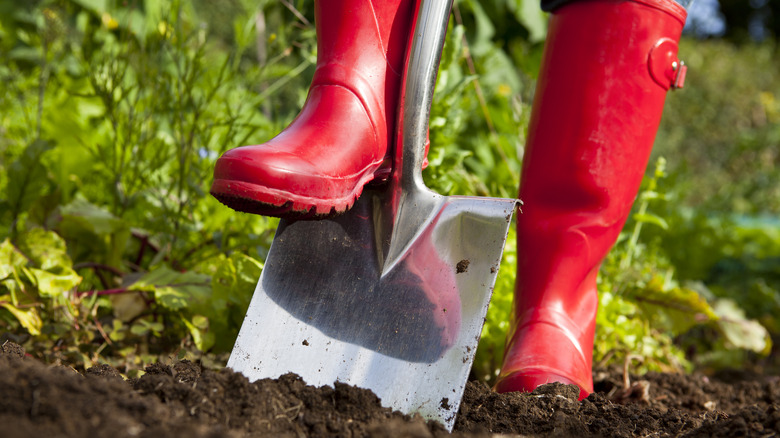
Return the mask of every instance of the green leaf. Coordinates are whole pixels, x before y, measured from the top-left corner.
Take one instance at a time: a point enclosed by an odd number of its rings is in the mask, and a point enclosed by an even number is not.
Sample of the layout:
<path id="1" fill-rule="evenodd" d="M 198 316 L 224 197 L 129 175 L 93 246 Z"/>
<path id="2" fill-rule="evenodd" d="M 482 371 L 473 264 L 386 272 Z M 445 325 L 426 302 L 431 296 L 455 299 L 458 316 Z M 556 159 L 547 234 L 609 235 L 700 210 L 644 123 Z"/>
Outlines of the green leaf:
<path id="1" fill-rule="evenodd" d="M 102 207 L 99 207 L 83 199 L 78 198 L 69 204 L 61 207 L 61 213 L 64 226 L 70 225 L 69 222 L 80 225 L 80 227 L 100 236 L 109 234 L 117 231 L 127 226 L 121 220 Z"/>
<path id="2" fill-rule="evenodd" d="M 255 288 L 263 268 L 263 263 L 255 259 L 244 254 L 236 253 L 232 253 L 230 259 L 233 263 L 236 269 L 236 288 L 235 292 L 253 292 Z"/>
<path id="3" fill-rule="evenodd" d="M 640 308 L 645 312 L 658 329 L 667 330 L 674 334 L 680 334 L 686 332 L 695 325 L 719 319 L 707 301 L 697 291 L 687 288 L 677 287 L 665 288 L 661 277 L 655 276 L 647 285 L 632 292 L 633 297 L 640 304 Z"/>
<path id="4" fill-rule="evenodd" d="M 190 301 L 191 295 L 182 287 L 157 286 L 154 292 L 156 301 L 163 306 L 171 310 L 178 310 L 187 307 Z"/>
<path id="5" fill-rule="evenodd" d="M 529 40 L 534 43 L 540 42 L 545 39 L 547 31 L 547 15 L 540 9 L 538 0 L 510 0 L 507 4 L 518 20 L 526 29 L 529 33 Z"/>
<path id="6" fill-rule="evenodd" d="M 4 295 L 0 297 L 0 306 L 8 310 L 31 335 L 36 336 L 40 334 L 43 323 L 40 316 L 36 308 L 30 308 L 26 310 L 19 309 L 9 302 L 10 296 Z"/>
<path id="7" fill-rule="evenodd" d="M 668 197 L 664 194 L 651 190 L 644 190 L 639 194 L 640 199 L 647 201 L 656 200 L 666 200 L 667 198 Z"/>
<path id="8" fill-rule="evenodd" d="M 474 56 L 481 56 L 493 47 L 492 39 L 495 34 L 495 27 L 491 19 L 485 11 L 480 2 L 473 0 L 466 0 L 465 3 L 470 7 L 474 17 L 475 23 L 471 31 L 474 32 L 473 40 L 470 45 L 470 50 Z"/>
<path id="9" fill-rule="evenodd" d="M 636 222 L 647 223 L 656 225 L 665 230 L 669 230 L 669 226 L 666 220 L 661 217 L 654 214 L 646 213 L 637 213 L 632 216 Z"/>
<path id="10" fill-rule="evenodd" d="M 14 218 L 27 210 L 42 193 L 47 183 L 47 170 L 43 164 L 43 156 L 55 146 L 52 142 L 38 139 L 27 146 L 21 156 L 12 163 L 8 170 L 8 185 L 6 189 L 6 198 Z"/>
<path id="11" fill-rule="evenodd" d="M 209 325 L 209 321 L 207 317 L 200 315 L 194 315 L 192 319 L 192 325 L 202 330 L 208 330 Z"/>
<path id="12" fill-rule="evenodd" d="M 160 336 L 161 332 L 164 330 L 164 326 L 161 322 L 152 320 L 152 321 L 145 319 L 140 319 L 135 323 L 134 323 L 130 330 L 130 332 L 138 336 L 144 336 L 150 334 L 150 333 L 155 336 Z"/>
<path id="13" fill-rule="evenodd" d="M 212 279 L 212 286 L 215 297 L 224 300 L 223 302 L 215 302 L 214 306 L 224 306 L 229 301 L 237 304 L 241 307 L 246 307 L 254 291 L 262 269 L 262 263 L 246 255 L 237 253 L 232 253 L 230 257 L 219 264 L 216 272 Z"/>
<path id="14" fill-rule="evenodd" d="M 210 276 L 191 272 L 177 272 L 166 267 L 162 267 L 149 272 L 143 276 L 130 287 L 131 290 L 140 290 L 154 292 L 156 300 L 159 304 L 171 310 L 179 310 L 187 307 L 194 301 L 208 300 L 211 290 Z"/>
<path id="15" fill-rule="evenodd" d="M 126 332 L 127 328 L 124 325 L 122 321 L 118 319 L 114 319 L 112 323 L 112 327 L 108 331 L 109 338 L 113 341 L 118 342 L 124 340 L 126 336 Z"/>
<path id="16" fill-rule="evenodd" d="M 20 252 L 16 249 L 9 239 L 5 239 L 0 245 L 0 280 L 7 278 L 18 268 L 24 266 L 28 263 L 28 259 Z"/>
<path id="17" fill-rule="evenodd" d="M 0 278 L 4 278 L 16 271 L 21 272 L 27 280 L 38 289 L 38 295 L 42 297 L 52 297 L 59 296 L 81 284 L 82 279 L 72 268 L 72 262 L 67 253 L 65 242 L 56 233 L 38 228 L 34 228 L 20 237 L 20 249 L 24 251 L 24 255 L 16 249 L 7 241 L 0 245 Z"/>
<path id="18" fill-rule="evenodd" d="M 214 345 L 216 337 L 214 333 L 208 331 L 208 319 L 202 316 L 195 315 L 192 322 L 183 317 L 181 319 L 190 333 L 197 348 L 202 351 L 206 351 Z"/>
<path id="19" fill-rule="evenodd" d="M 58 274 L 34 268 L 29 268 L 25 270 L 31 278 L 32 282 L 37 286 L 39 296 L 44 297 L 55 297 L 63 295 L 66 292 L 73 289 L 81 283 L 82 278 L 73 271 L 69 269 L 70 273 Z"/>
<path id="20" fill-rule="evenodd" d="M 448 40 L 448 44 L 445 44 L 442 50 L 442 55 L 440 61 L 440 71 L 437 80 L 437 92 L 439 88 L 446 88 L 446 81 L 442 76 L 457 60 L 463 50 L 463 38 L 465 31 L 464 25 L 456 25 L 449 31 Z"/>
<path id="21" fill-rule="evenodd" d="M 108 0 L 71 0 L 75 3 L 78 4 L 84 8 L 92 11 L 98 14 L 102 14 L 102 13 L 106 12 L 108 4 Z"/>
<path id="22" fill-rule="evenodd" d="M 72 202 L 60 208 L 61 219 L 57 228 L 58 232 L 71 244 L 69 249 L 76 259 L 88 259 L 116 267 L 122 267 L 122 259 L 131 236 L 130 223 L 122 220 L 103 208 L 82 199 L 78 198 Z"/>
<path id="23" fill-rule="evenodd" d="M 212 334 L 214 342 L 210 346 L 216 350 L 229 351 L 244 317 L 258 280 L 263 266 L 261 262 L 246 255 L 235 252 L 228 257 L 220 255 L 207 260 L 199 266 L 200 270 L 211 273 L 211 294 L 208 298 L 198 302 L 193 302 L 186 311 L 192 316 L 192 323 L 197 325 L 198 315 L 208 319 L 208 333 Z M 202 332 L 198 336 L 206 336 Z M 201 327 L 201 332 L 206 329 Z"/>
<path id="24" fill-rule="evenodd" d="M 67 253 L 66 244 L 64 240 L 54 232 L 45 230 L 40 228 L 35 228 L 21 235 L 20 242 L 20 248 L 30 259 L 33 264 L 42 270 L 56 272 L 71 271 L 72 266 L 72 262 Z"/>
<path id="25" fill-rule="evenodd" d="M 137 336 L 144 336 L 148 334 L 150 330 L 149 331 L 149 327 L 142 323 L 143 321 L 144 320 L 139 320 L 139 321 L 135 323 L 131 326 L 130 331 L 133 334 Z"/>
<path id="26" fill-rule="evenodd" d="M 10 58 L 17 61 L 24 61 L 37 64 L 41 62 L 42 55 L 40 49 L 33 47 L 18 47 L 8 52 L 9 59 Z"/>
<path id="27" fill-rule="evenodd" d="M 739 307 L 735 301 L 728 299 L 718 299 L 713 307 L 720 318 L 717 322 L 717 326 L 731 345 L 737 348 L 743 349 L 766 355 L 770 352 L 772 344 L 770 335 L 764 326 L 754 320 L 748 320 L 745 316 L 745 312 Z"/>

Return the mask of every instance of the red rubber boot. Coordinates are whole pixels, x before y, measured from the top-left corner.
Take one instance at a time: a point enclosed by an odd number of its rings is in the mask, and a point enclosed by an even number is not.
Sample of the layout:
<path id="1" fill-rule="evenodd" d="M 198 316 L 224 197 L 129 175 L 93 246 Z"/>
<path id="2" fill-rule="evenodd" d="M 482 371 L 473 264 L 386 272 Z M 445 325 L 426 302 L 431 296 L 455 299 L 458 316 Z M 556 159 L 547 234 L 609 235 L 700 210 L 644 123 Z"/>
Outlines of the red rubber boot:
<path id="1" fill-rule="evenodd" d="M 387 179 L 392 169 L 388 146 L 392 144 L 400 83 L 416 0 L 331 0 L 315 2 L 315 20 L 318 43 L 318 61 L 307 100 L 300 114 L 283 132 L 264 144 L 240 147 L 226 152 L 216 163 L 211 194 L 224 204 L 236 210 L 265 215 L 296 218 L 321 217 L 342 212 L 351 207 L 366 183 L 376 179 Z"/>
<path id="2" fill-rule="evenodd" d="M 672 0 L 595 0 L 570 3 L 553 12 L 530 123 L 519 196 L 524 203 L 523 213 L 517 217 L 518 266 L 513 319 L 496 391 L 531 391 L 541 384 L 557 381 L 580 386 L 580 399 L 592 392 L 592 354 L 597 306 L 596 278 L 600 265 L 624 225 L 639 188 L 659 124 L 667 89 L 683 85 L 684 67 L 677 59 L 677 46 L 686 16 L 686 10 Z"/>

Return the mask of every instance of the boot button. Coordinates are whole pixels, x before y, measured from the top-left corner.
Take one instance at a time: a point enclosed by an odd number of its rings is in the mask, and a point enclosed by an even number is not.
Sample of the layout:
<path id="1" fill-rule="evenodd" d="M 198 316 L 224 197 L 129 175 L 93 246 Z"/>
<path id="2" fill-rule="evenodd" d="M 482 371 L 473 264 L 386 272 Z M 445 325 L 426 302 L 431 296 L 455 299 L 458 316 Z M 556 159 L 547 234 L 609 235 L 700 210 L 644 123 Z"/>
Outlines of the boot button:
<path id="1" fill-rule="evenodd" d="M 666 90 L 670 88 L 682 88 L 684 84 L 687 68 L 684 63 L 678 59 L 678 45 L 674 40 L 667 38 L 661 38 L 652 48 L 648 56 L 648 68 L 651 76 L 655 82 Z"/>
<path id="2" fill-rule="evenodd" d="M 687 67 L 684 62 L 685 61 L 680 60 L 678 64 L 678 62 L 673 63 L 673 69 L 675 72 L 675 79 L 672 85 L 673 88 L 678 89 L 683 88 L 687 71 Z"/>

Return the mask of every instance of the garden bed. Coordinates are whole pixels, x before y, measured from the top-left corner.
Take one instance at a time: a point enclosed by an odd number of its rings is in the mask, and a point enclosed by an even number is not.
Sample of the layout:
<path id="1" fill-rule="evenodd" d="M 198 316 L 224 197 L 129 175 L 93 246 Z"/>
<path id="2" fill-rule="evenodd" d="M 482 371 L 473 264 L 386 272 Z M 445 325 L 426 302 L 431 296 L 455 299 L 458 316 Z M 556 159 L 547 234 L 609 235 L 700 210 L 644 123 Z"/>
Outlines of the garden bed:
<path id="1" fill-rule="evenodd" d="M 295 375 L 249 383 L 243 376 L 229 370 L 213 371 L 186 360 L 170 364 L 158 363 L 148 366 L 141 378 L 124 380 L 118 371 L 104 364 L 79 373 L 71 367 L 46 365 L 26 355 L 21 347 L 8 341 L 0 354 L 0 422 L 5 438 L 50 436 L 81 437 L 91 436 L 130 437 L 263 437 L 267 436 L 426 437 L 448 435 L 441 425 L 381 408 L 374 393 L 346 385 L 317 388 L 308 386 Z M 495 394 L 483 382 L 468 383 L 453 435 L 471 437 L 499 434 L 536 436 L 773 436 L 780 432 L 780 378 L 746 373 L 724 373 L 709 378 L 702 375 L 650 374 L 634 379 L 627 389 L 621 372 L 596 372 L 596 392 L 583 401 L 576 401 L 577 389 L 559 384 L 544 385 L 531 394 Z"/>

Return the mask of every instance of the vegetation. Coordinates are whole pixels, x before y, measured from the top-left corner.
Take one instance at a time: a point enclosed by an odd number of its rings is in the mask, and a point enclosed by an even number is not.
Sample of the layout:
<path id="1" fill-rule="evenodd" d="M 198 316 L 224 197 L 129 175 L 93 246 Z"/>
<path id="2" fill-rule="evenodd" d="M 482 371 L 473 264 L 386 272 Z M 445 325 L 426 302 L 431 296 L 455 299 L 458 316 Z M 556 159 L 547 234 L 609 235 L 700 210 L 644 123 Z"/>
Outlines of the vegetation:
<path id="1" fill-rule="evenodd" d="M 207 195 L 214 160 L 227 149 L 268 139 L 292 121 L 305 98 L 316 57 L 311 1 L 178 1 L 40 0 L 0 3 L 0 211 L 0 327 L 6 336 L 47 360 L 87 365 L 107 361 L 130 376 L 160 355 L 188 355 L 220 364 L 231 348 L 263 264 L 277 221 L 233 212 Z M 771 338 L 780 335 L 780 244 L 777 172 L 780 112 L 777 45 L 769 38 L 764 43 L 685 40 L 681 50 L 691 69 L 685 90 L 670 94 L 653 161 L 633 214 L 618 243 L 602 267 L 595 361 L 605 365 L 637 359 L 639 370 L 673 370 L 753 364 L 771 352 Z M 515 197 L 546 21 L 532 0 L 457 1 L 444 51 L 431 120 L 431 165 L 425 173 L 426 182 L 440 193 Z M 511 306 L 516 252 L 511 232 L 474 369 L 477 377 L 491 381 L 499 364 Z"/>

